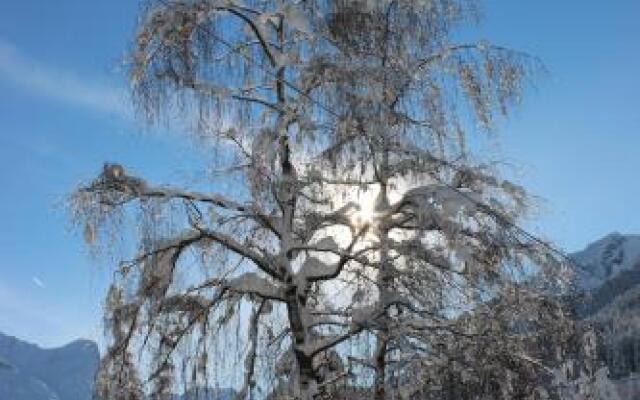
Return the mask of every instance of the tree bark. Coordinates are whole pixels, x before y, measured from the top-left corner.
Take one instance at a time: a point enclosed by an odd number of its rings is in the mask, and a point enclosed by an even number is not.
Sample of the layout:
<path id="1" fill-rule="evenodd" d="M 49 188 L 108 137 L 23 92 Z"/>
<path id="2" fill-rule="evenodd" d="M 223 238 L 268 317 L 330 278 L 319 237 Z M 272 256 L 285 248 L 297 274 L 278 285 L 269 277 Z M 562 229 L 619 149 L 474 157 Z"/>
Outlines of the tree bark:
<path id="1" fill-rule="evenodd" d="M 375 370 L 374 395 L 375 400 L 386 400 L 386 368 L 385 370 L 386 362 L 386 355 L 388 342 L 386 338 L 381 338 L 379 337 L 376 345 L 376 349 L 374 361 Z M 386 334 L 386 332 L 382 332 L 379 334 Z"/>

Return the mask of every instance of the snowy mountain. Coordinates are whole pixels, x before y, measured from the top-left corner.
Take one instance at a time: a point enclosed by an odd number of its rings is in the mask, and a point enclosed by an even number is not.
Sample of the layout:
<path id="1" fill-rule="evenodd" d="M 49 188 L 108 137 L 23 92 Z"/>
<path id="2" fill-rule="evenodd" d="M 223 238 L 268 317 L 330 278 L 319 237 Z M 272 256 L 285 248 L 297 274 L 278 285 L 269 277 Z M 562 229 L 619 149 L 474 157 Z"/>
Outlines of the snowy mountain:
<path id="1" fill-rule="evenodd" d="M 611 374 L 619 383 L 632 382 L 635 386 L 634 393 L 640 396 L 640 358 L 640 235 L 624 235 L 613 233 L 595 242 L 582 251 L 573 255 L 573 259 L 580 264 L 581 269 L 577 274 L 577 284 L 585 293 L 576 304 L 578 314 L 586 324 L 595 324 L 602 334 L 602 343 L 600 354 L 607 365 Z"/>
<path id="2" fill-rule="evenodd" d="M 599 287 L 608 281 L 619 277 L 626 272 L 640 270 L 640 235 L 624 235 L 617 233 L 613 233 L 591 244 L 581 252 L 576 253 L 571 257 L 584 269 L 579 274 L 580 285 L 586 289 L 594 289 Z"/>
<path id="3" fill-rule="evenodd" d="M 91 398 L 93 386 L 93 378 L 99 362 L 99 354 L 97 345 L 93 342 L 84 340 L 75 341 L 65 346 L 52 349 L 44 349 L 37 346 L 0 333 L 0 399 L 23 400 L 87 400 Z"/>
<path id="4" fill-rule="evenodd" d="M 577 272 L 577 286 L 588 293 L 588 300 L 579 310 L 581 314 L 591 315 L 599 312 L 614 302 L 618 301 L 623 297 L 634 296 L 635 291 L 640 291 L 640 235 L 624 235 L 617 233 L 613 233 L 587 246 L 584 250 L 572 255 L 572 259 L 581 267 Z"/>

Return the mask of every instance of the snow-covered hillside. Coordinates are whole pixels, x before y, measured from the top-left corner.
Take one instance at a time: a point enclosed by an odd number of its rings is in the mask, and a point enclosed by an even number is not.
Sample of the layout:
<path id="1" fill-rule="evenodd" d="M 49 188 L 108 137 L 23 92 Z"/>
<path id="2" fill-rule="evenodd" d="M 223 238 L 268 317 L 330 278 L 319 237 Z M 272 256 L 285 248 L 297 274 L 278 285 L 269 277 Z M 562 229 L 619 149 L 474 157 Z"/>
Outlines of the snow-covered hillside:
<path id="1" fill-rule="evenodd" d="M 580 286 L 586 289 L 595 289 L 601 286 L 607 281 L 617 278 L 622 272 L 636 269 L 640 269 L 640 235 L 623 235 L 619 233 L 613 233 L 587 246 L 584 250 L 572 255 L 572 258 L 583 268 L 578 273 Z"/>
<path id="2" fill-rule="evenodd" d="M 613 233 L 587 246 L 584 250 L 572 255 L 573 260 L 581 267 L 577 269 L 576 280 L 578 288 L 583 290 L 589 294 L 577 307 L 579 313 L 583 316 L 592 315 L 611 307 L 618 307 L 613 305 L 630 296 L 633 299 L 635 292 L 640 292 L 640 235 L 624 235 L 617 233 Z"/>
<path id="3" fill-rule="evenodd" d="M 634 393 L 634 396 L 640 396 L 640 325 L 640 235 L 625 235 L 613 233 L 595 242 L 582 251 L 571 256 L 582 267 L 577 273 L 577 284 L 587 295 L 580 297 L 576 305 L 579 316 L 588 324 L 596 324 L 601 335 L 602 343 L 600 354 L 608 368 L 610 377 L 616 379 L 617 384 L 625 387 L 626 393 Z"/>

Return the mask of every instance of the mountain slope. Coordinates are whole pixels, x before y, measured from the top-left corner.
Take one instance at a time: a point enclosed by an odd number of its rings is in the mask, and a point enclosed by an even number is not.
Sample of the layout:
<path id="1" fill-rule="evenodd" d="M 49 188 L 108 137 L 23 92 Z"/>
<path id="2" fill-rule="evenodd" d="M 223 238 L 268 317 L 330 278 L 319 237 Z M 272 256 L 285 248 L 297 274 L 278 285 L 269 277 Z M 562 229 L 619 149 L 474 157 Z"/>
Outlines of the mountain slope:
<path id="1" fill-rule="evenodd" d="M 598 288 L 607 282 L 618 278 L 626 272 L 630 272 L 640 270 L 640 235 L 623 235 L 617 232 L 609 235 L 589 245 L 582 251 L 573 254 L 572 259 L 583 268 L 578 273 L 578 284 L 585 289 L 590 290 Z"/>
<path id="2" fill-rule="evenodd" d="M 43 382 L 26 374 L 24 374 L 14 366 L 4 361 L 0 361 L 0 399 L 31 400 L 59 400 L 57 394 Z"/>
<path id="3" fill-rule="evenodd" d="M 0 334 L 0 399 L 23 400 L 87 400 L 91 398 L 93 387 L 93 380 L 99 361 L 99 353 L 96 343 L 84 340 L 76 341 L 60 348 L 48 349 L 43 349 L 37 346 L 6 335 Z"/>
<path id="4" fill-rule="evenodd" d="M 579 315 L 586 324 L 595 324 L 602 334 L 601 356 L 607 365 L 612 378 L 634 379 L 640 372 L 640 235 L 624 235 L 613 233 L 595 242 L 582 251 L 573 255 L 573 259 L 583 267 L 577 273 L 577 284 L 585 293 L 576 306 Z"/>
<path id="5" fill-rule="evenodd" d="M 572 255 L 572 259 L 581 267 L 577 271 L 576 281 L 578 288 L 582 289 L 587 295 L 586 301 L 578 306 L 578 313 L 584 317 L 595 314 L 606 308 L 619 297 L 625 295 L 633 297 L 632 293 L 626 292 L 640 290 L 640 235 L 622 235 L 618 233 L 613 233 L 591 244 L 584 250 Z"/>

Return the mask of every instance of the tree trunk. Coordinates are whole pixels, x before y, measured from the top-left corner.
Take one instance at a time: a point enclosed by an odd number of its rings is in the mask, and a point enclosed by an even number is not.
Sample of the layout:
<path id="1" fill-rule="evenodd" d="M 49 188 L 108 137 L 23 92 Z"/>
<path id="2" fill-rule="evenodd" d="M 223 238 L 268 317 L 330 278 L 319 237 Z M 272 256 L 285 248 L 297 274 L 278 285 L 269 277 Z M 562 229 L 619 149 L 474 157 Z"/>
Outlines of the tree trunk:
<path id="1" fill-rule="evenodd" d="M 386 374 L 385 363 L 387 348 L 387 342 L 386 338 L 378 338 L 375 355 L 374 362 L 376 376 L 375 374 L 374 391 L 375 400 L 386 400 L 386 386 L 385 388 Z"/>
<path id="2" fill-rule="evenodd" d="M 293 293 L 288 294 L 287 303 L 287 311 L 293 339 L 293 350 L 297 365 L 299 377 L 298 386 L 296 389 L 296 396 L 299 396 L 301 400 L 311 400 L 315 394 L 315 387 L 317 382 L 317 378 L 313 366 L 313 358 L 307 355 L 303 350 L 306 343 L 307 337 L 304 325 L 301 318 L 300 307 L 305 307 L 298 300 L 296 293 L 292 291 Z"/>
<path id="3" fill-rule="evenodd" d="M 303 350 L 307 341 L 307 330 L 302 318 L 302 309 L 306 307 L 306 298 L 300 296 L 300 290 L 296 285 L 289 281 L 289 286 L 286 298 L 287 312 L 293 340 L 293 350 L 297 365 L 298 382 L 295 391 L 295 396 L 301 400 L 312 400 L 315 394 L 317 379 L 313 366 L 313 358 Z M 291 149 L 289 145 L 288 127 L 291 122 L 288 116 L 281 112 L 278 118 L 277 125 L 279 143 L 280 163 L 282 173 L 281 202 L 283 218 L 283 229 L 281 243 L 284 257 L 287 263 L 285 270 L 287 275 L 292 273 L 291 264 L 293 255 L 289 250 L 293 242 L 293 224 L 296 208 L 297 174 L 291 158 Z M 276 88 L 278 107 L 285 110 L 285 67 L 278 67 L 276 74 Z M 282 17 L 276 29 L 277 40 L 281 47 L 285 40 L 285 32 Z"/>
<path id="4" fill-rule="evenodd" d="M 390 298 L 390 293 L 393 279 L 391 262 L 389 258 L 389 251 L 388 247 L 389 239 L 389 233 L 387 229 L 381 229 L 380 234 L 381 249 L 380 252 L 380 268 L 377 279 L 380 292 L 380 303 L 383 313 L 379 322 L 381 327 L 378 333 L 375 356 L 373 361 L 375 369 L 375 400 L 386 400 L 386 357 L 388 348 L 389 336 L 387 309 Z M 388 188 L 386 174 L 389 162 L 387 154 L 385 152 L 378 178 L 380 181 L 380 197 L 377 206 L 385 210 L 389 207 L 388 192 Z"/>

